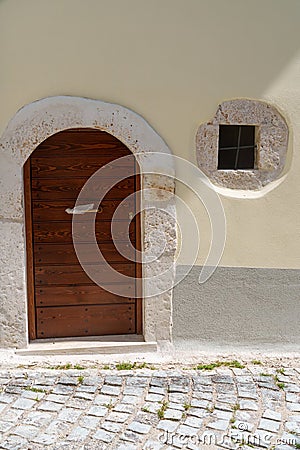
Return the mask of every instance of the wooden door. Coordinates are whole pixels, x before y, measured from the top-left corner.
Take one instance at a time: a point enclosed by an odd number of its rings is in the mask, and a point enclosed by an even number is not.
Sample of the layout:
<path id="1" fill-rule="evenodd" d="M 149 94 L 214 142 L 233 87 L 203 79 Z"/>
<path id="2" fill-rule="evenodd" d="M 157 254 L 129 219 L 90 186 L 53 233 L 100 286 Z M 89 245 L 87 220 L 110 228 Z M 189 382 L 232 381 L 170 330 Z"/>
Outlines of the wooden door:
<path id="1" fill-rule="evenodd" d="M 139 189 L 139 175 L 136 160 L 126 146 L 110 134 L 92 129 L 71 129 L 55 134 L 38 146 L 24 166 L 25 202 L 26 222 L 29 331 L 30 339 L 56 337 L 94 336 L 116 334 L 141 334 L 142 326 L 141 299 L 136 299 L 136 294 L 141 290 L 140 282 L 135 281 L 135 277 L 140 277 L 141 269 L 139 264 L 125 258 L 115 249 L 110 230 L 112 214 L 122 200 Z M 107 291 L 116 281 L 110 278 L 106 282 L 107 286 L 100 287 L 89 278 L 79 263 L 74 248 L 72 238 L 72 215 L 66 213 L 66 209 L 74 207 L 79 192 L 90 176 L 104 165 L 125 155 L 131 155 L 130 161 L 122 164 L 112 171 L 110 178 L 99 179 L 99 182 L 113 187 L 104 198 L 96 216 L 95 229 L 97 242 L 106 260 L 115 270 L 133 279 L 122 285 L 122 297 Z M 125 245 L 126 229 L 125 224 L 128 220 L 128 214 L 134 213 L 136 207 L 135 200 L 131 204 L 123 209 L 121 220 L 118 224 L 117 239 L 120 246 Z M 130 224 L 130 238 L 135 248 L 140 249 L 140 232 L 139 215 Z M 82 243 L 86 257 L 85 264 L 100 264 L 91 255 L 91 237 L 87 235 L 82 238 Z M 132 173 L 133 169 L 135 174 L 116 184 L 113 179 L 119 174 Z M 99 200 L 95 191 L 95 198 L 88 198 L 86 204 Z M 84 213 L 78 220 L 86 220 Z"/>

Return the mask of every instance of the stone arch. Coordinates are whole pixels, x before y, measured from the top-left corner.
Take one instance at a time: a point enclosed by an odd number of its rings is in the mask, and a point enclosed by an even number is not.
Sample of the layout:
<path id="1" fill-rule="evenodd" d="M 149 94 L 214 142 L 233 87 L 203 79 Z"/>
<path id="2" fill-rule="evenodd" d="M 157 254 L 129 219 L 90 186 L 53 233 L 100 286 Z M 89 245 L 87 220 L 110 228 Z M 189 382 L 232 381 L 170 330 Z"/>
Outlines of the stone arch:
<path id="1" fill-rule="evenodd" d="M 1 175 L 0 180 L 0 201 L 2 205 L 0 215 L 0 236 L 3 243 L 0 274 L 2 303 L 1 308 L 0 331 L 1 347 L 24 347 L 28 344 L 27 331 L 27 299 L 25 258 L 26 254 L 23 191 L 23 165 L 27 159 L 37 146 L 51 135 L 69 128 L 93 128 L 105 131 L 113 135 L 125 144 L 134 155 L 140 155 L 141 177 L 142 189 L 155 187 L 151 195 L 150 203 L 157 188 L 174 194 L 174 166 L 168 168 L 169 177 L 159 176 L 143 173 L 143 167 L 156 168 L 155 153 L 171 154 L 170 150 L 162 139 L 141 116 L 123 106 L 85 98 L 66 96 L 46 98 L 27 105 L 18 111 L 9 123 L 0 140 Z M 172 290 L 170 289 L 157 296 L 145 299 L 143 307 L 144 321 L 144 337 L 146 341 L 171 341 L 172 305 Z M 153 274 L 160 272 L 160 264 L 169 264 L 173 269 L 168 271 L 167 285 L 171 284 L 175 276 L 174 270 L 174 262 L 176 246 L 176 221 L 171 219 L 168 225 L 168 252 L 162 263 L 158 261 L 152 268 Z M 142 240 L 147 243 L 151 232 L 161 226 L 161 231 L 165 231 L 165 216 L 160 219 L 145 211 L 142 217 Z M 175 217 L 174 195 L 168 195 L 160 208 Z M 147 208 L 148 195 L 142 195 L 142 207 Z M 146 275 L 151 279 L 151 271 Z M 143 288 L 147 291 L 147 285 Z"/>

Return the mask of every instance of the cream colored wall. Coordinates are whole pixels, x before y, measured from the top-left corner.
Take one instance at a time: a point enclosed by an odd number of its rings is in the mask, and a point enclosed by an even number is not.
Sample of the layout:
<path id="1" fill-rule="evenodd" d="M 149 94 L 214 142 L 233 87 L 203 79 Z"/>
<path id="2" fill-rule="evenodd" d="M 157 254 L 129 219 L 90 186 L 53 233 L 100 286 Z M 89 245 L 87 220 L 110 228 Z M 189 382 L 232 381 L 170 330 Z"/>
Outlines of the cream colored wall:
<path id="1" fill-rule="evenodd" d="M 120 104 L 130 108 L 142 115 L 166 141 L 176 155 L 195 161 L 195 149 L 194 138 L 198 125 L 211 117 L 222 100 L 238 97 L 246 97 L 267 100 L 277 106 L 287 119 L 291 129 L 291 141 L 287 177 L 275 190 L 258 199 L 237 199 L 222 197 L 228 223 L 228 236 L 222 264 L 229 266 L 299 268 L 300 212 L 300 33 L 300 0 L 151 0 L 0 0 L 0 52 L 1 60 L 0 83 L 0 131 L 2 132 L 10 118 L 24 105 L 44 97 L 59 95 L 83 96 Z M 194 209 L 199 221 L 203 246 L 198 261 L 200 265 L 208 249 L 209 233 L 208 221 L 201 205 L 179 186 L 178 190 Z"/>

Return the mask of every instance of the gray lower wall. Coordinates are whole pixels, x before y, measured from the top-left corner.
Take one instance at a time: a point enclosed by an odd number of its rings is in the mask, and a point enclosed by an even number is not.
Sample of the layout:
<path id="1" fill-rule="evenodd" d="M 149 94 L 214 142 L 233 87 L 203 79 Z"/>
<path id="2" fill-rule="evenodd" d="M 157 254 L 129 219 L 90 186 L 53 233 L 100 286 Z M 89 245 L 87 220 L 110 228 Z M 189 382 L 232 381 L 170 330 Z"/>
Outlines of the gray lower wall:
<path id="1" fill-rule="evenodd" d="M 204 349 L 208 345 L 227 345 L 236 344 L 248 346 L 259 344 L 277 344 L 273 346 L 279 350 L 281 345 L 285 343 L 300 349 L 300 270 L 277 269 L 239 268 L 218 267 L 210 279 L 202 285 L 198 284 L 198 279 L 201 267 L 195 265 L 190 272 L 182 282 L 174 288 L 173 303 L 173 337 L 175 346 L 190 346 L 199 343 L 199 350 Z M 177 266 L 177 276 L 182 272 L 184 266 Z"/>

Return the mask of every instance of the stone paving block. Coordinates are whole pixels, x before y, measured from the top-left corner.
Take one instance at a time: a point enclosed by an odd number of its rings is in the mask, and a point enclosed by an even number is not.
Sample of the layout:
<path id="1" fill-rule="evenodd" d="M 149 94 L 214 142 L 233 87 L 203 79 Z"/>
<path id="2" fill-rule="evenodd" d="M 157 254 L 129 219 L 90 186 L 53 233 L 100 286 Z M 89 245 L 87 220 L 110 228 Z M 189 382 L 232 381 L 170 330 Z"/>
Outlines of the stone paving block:
<path id="1" fill-rule="evenodd" d="M 119 386 L 103 385 L 100 391 L 102 394 L 112 396 L 118 396 L 120 394 L 121 390 L 121 388 Z"/>
<path id="2" fill-rule="evenodd" d="M 74 441 L 84 441 L 88 435 L 89 434 L 89 430 L 87 428 L 83 428 L 83 427 L 78 426 L 74 428 L 67 438 L 67 440 Z"/>
<path id="3" fill-rule="evenodd" d="M 0 423 L 0 433 L 3 433 L 9 430 L 13 425 L 13 423 L 4 421 L 1 420 Z"/>
<path id="4" fill-rule="evenodd" d="M 14 404 L 12 406 L 13 408 L 25 410 L 31 409 L 35 404 L 36 406 L 36 401 L 33 400 L 20 397 L 20 398 L 16 400 Z"/>
<path id="5" fill-rule="evenodd" d="M 116 386 L 121 386 L 123 382 L 122 377 L 110 375 L 107 375 L 105 378 L 105 384 Z"/>
<path id="6" fill-rule="evenodd" d="M 163 445 L 158 441 L 157 441 L 151 439 L 146 441 L 143 447 L 143 450 L 161 450 L 163 449 Z"/>
<path id="7" fill-rule="evenodd" d="M 38 404 L 37 409 L 45 411 L 56 411 L 56 412 L 61 410 L 64 404 L 47 401 L 43 401 Z"/>
<path id="8" fill-rule="evenodd" d="M 0 448 L 6 449 L 9 450 L 24 450 L 28 448 L 28 441 L 25 439 L 18 436 L 10 436 L 8 437 L 3 439 L 0 444 Z"/>
<path id="9" fill-rule="evenodd" d="M 49 434 L 45 433 L 40 433 L 42 434 L 39 434 L 35 437 L 32 440 L 32 442 L 43 445 L 48 445 L 55 444 L 55 443 L 57 440 L 56 436 L 54 435 Z"/>
<path id="10" fill-rule="evenodd" d="M 115 434 L 101 429 L 99 429 L 93 436 L 94 439 L 102 441 L 106 443 L 108 443 L 112 442 L 115 436 Z"/>
<path id="11" fill-rule="evenodd" d="M 165 396 L 160 394 L 147 394 L 145 398 L 146 401 L 149 402 L 159 402 L 163 401 Z"/>
<path id="12" fill-rule="evenodd" d="M 93 429 L 97 428 L 100 422 L 101 418 L 102 417 L 97 416 L 93 416 L 87 415 L 80 418 L 79 425 L 85 428 L 92 429 Z"/>
<path id="13" fill-rule="evenodd" d="M 258 410 L 258 406 L 256 402 L 251 400 L 247 400 L 241 399 L 239 401 L 240 409 L 257 411 Z"/>
<path id="14" fill-rule="evenodd" d="M 71 394 L 74 392 L 74 387 L 61 384 L 56 384 L 53 389 L 52 392 L 54 394 L 70 395 Z"/>
<path id="15" fill-rule="evenodd" d="M 52 413 L 36 411 L 31 411 L 26 417 L 22 419 L 22 423 L 24 424 L 28 424 L 41 427 L 48 425 L 54 418 L 53 414 Z"/>
<path id="16" fill-rule="evenodd" d="M 13 395 L 10 395 L 6 393 L 0 393 L 0 403 L 7 403 L 5 404 L 12 403 L 15 399 L 16 401 L 17 397 Z"/>
<path id="17" fill-rule="evenodd" d="M 268 419 L 277 421 L 281 422 L 282 416 L 283 415 L 279 412 L 268 409 L 263 413 L 262 417 Z"/>
<path id="18" fill-rule="evenodd" d="M 15 434 L 28 439 L 33 439 L 39 432 L 39 428 L 31 425 L 20 425 L 13 429 L 13 434 Z"/>
<path id="19" fill-rule="evenodd" d="M 74 398 L 82 399 L 92 401 L 94 398 L 94 394 L 86 392 L 77 392 L 74 394 Z"/>
<path id="20" fill-rule="evenodd" d="M 98 394 L 94 399 L 94 403 L 97 405 L 102 405 L 106 404 L 115 403 L 116 401 L 116 399 L 111 399 L 113 398 L 109 395 L 102 394 Z"/>
<path id="21" fill-rule="evenodd" d="M 53 434 L 57 436 L 65 436 L 69 433 L 70 429 L 70 424 L 59 420 L 53 420 L 45 430 L 47 434 Z"/>
<path id="22" fill-rule="evenodd" d="M 185 419 L 184 424 L 185 425 L 195 428 L 200 429 L 203 423 L 203 419 L 201 418 L 196 417 L 192 416 L 189 416 Z"/>
<path id="23" fill-rule="evenodd" d="M 14 422 L 19 422 L 21 417 L 24 413 L 24 410 L 12 409 L 5 412 L 5 419 L 6 421 L 16 423 Z"/>
<path id="24" fill-rule="evenodd" d="M 128 425 L 127 429 L 136 433 L 142 434 L 146 434 L 151 430 L 151 426 L 137 421 L 135 421 Z"/>
<path id="25" fill-rule="evenodd" d="M 207 410 L 200 408 L 196 408 L 192 407 L 187 410 L 187 415 L 190 415 L 195 416 L 201 418 L 205 417 L 209 415 L 209 412 Z"/>
<path id="26" fill-rule="evenodd" d="M 86 410 L 91 406 L 92 402 L 89 400 L 87 400 L 79 398 L 68 398 L 70 399 L 66 400 L 65 405 L 71 408 Z"/>
<path id="27" fill-rule="evenodd" d="M 98 387 L 94 385 L 86 385 L 82 384 L 76 388 L 75 393 L 84 393 L 95 394 L 98 389 Z"/>
<path id="28" fill-rule="evenodd" d="M 136 405 L 138 402 L 139 404 L 140 399 L 139 397 L 133 396 L 125 395 L 122 400 L 123 403 L 127 404 Z"/>
<path id="29" fill-rule="evenodd" d="M 182 412 L 176 409 L 172 409 L 168 408 L 165 412 L 164 414 L 164 418 L 166 419 L 175 420 L 180 420 L 182 417 Z"/>
<path id="30" fill-rule="evenodd" d="M 187 425 L 182 424 L 177 428 L 176 433 L 177 435 L 185 437 L 192 436 L 196 436 L 198 432 L 198 429 Z"/>
<path id="31" fill-rule="evenodd" d="M 100 417 L 104 417 L 107 413 L 107 408 L 106 408 L 102 406 L 92 406 L 87 412 L 88 416 L 89 415 Z"/>
<path id="32" fill-rule="evenodd" d="M 107 417 L 107 420 L 115 422 L 123 423 L 129 418 L 129 414 L 125 413 L 122 412 L 122 413 L 111 411 Z"/>
<path id="33" fill-rule="evenodd" d="M 4 403 L 0 403 L 0 415 L 1 413 L 4 409 L 5 409 L 7 405 Z"/>
<path id="34" fill-rule="evenodd" d="M 187 402 L 188 400 L 188 399 L 187 395 L 179 393 L 169 393 L 168 398 L 170 403 L 171 402 L 183 404 Z"/>
<path id="35" fill-rule="evenodd" d="M 161 420 L 160 421 L 157 426 L 157 429 L 169 432 L 170 433 L 174 432 L 178 426 L 178 423 L 170 420 L 163 420 L 165 419 Z"/>
<path id="36" fill-rule="evenodd" d="M 48 394 L 45 400 L 48 401 L 58 403 L 62 403 L 63 405 L 66 401 L 66 396 L 61 394 Z"/>
<path id="37" fill-rule="evenodd" d="M 119 402 L 121 403 L 117 403 L 114 407 L 113 410 L 117 412 L 123 412 L 131 414 L 134 410 L 134 406 L 130 404 Z"/>
<path id="38" fill-rule="evenodd" d="M 140 388 L 133 386 L 125 386 L 124 391 L 123 389 L 123 394 L 126 395 L 142 396 L 143 395 L 145 390 L 144 388 Z"/>
<path id="39" fill-rule="evenodd" d="M 207 426 L 216 430 L 224 431 L 228 428 L 229 424 L 229 422 L 228 420 L 221 419 L 208 423 L 208 425 Z"/>
<path id="40" fill-rule="evenodd" d="M 62 376 L 59 381 L 60 384 L 71 386 L 76 386 L 78 383 L 78 379 L 76 377 L 66 376 Z"/>
<path id="41" fill-rule="evenodd" d="M 168 404 L 168 408 L 173 409 L 179 410 L 180 411 L 184 411 L 186 410 L 185 406 L 186 406 L 190 406 L 190 405 L 186 403 L 184 407 L 184 405 L 183 405 L 179 403 L 177 403 L 169 402 Z M 161 406 L 161 403 L 157 403 L 157 405 Z"/>
<path id="42" fill-rule="evenodd" d="M 150 393 L 158 394 L 163 395 L 165 395 L 167 393 L 167 389 L 163 387 L 155 386 L 150 386 L 149 390 L 147 391 Z"/>
<path id="43" fill-rule="evenodd" d="M 136 444 L 140 442 L 140 441 L 144 439 L 144 435 L 139 434 L 129 430 L 127 430 L 121 435 L 121 439 L 125 441 L 128 441 L 132 443 L 136 443 Z M 139 449 L 139 446 L 138 447 Z"/>
<path id="44" fill-rule="evenodd" d="M 106 419 L 101 425 L 101 428 L 107 431 L 114 432 L 112 433 L 117 433 L 121 430 L 122 426 L 120 423 L 110 421 Z"/>
<path id="45" fill-rule="evenodd" d="M 159 409 L 160 409 L 162 405 L 159 403 L 149 402 L 145 402 L 142 407 L 142 411 L 145 411 L 151 413 L 157 413 Z"/>
<path id="46" fill-rule="evenodd" d="M 59 413 L 58 417 L 58 421 L 59 420 L 67 422 L 74 423 L 78 420 L 82 413 L 82 411 L 77 409 L 69 408 L 64 407 Z"/>
<path id="47" fill-rule="evenodd" d="M 300 423 L 298 422 L 293 421 L 289 421 L 285 423 L 285 427 L 286 431 L 291 433 L 296 434 L 300 436 Z"/>
<path id="48" fill-rule="evenodd" d="M 138 450 L 138 447 L 134 445 L 130 444 L 127 442 L 125 443 L 121 443 L 117 446 L 116 450 Z M 153 449 L 148 449 L 151 450 Z"/>
<path id="49" fill-rule="evenodd" d="M 288 402 L 287 403 L 286 405 L 289 410 L 297 412 L 300 412 L 300 403 L 296 403 Z"/>

